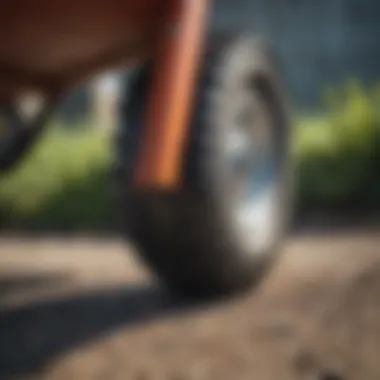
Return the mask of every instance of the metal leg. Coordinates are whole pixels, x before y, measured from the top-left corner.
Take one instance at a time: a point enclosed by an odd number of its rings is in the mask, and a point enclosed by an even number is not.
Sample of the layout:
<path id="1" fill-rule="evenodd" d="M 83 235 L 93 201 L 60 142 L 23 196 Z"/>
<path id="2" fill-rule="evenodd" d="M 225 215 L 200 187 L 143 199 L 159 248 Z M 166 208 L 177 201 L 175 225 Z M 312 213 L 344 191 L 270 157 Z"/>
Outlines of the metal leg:
<path id="1" fill-rule="evenodd" d="M 159 43 L 150 96 L 148 102 L 143 142 L 138 161 L 134 181 L 135 187 L 173 190 L 179 187 L 181 183 L 182 165 L 182 155 L 186 146 L 188 134 L 189 120 L 192 108 L 196 83 L 196 74 L 198 70 L 206 32 L 207 18 L 209 0 L 178 0 L 172 6 L 168 23 L 168 27 Z"/>

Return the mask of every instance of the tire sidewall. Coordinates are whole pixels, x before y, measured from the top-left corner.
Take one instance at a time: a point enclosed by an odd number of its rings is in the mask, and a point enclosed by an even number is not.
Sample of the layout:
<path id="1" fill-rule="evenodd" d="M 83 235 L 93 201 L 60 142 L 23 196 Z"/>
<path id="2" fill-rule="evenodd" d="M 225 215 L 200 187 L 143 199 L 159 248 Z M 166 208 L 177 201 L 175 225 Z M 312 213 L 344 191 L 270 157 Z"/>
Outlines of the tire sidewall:
<path id="1" fill-rule="evenodd" d="M 216 88 L 208 94 L 207 102 L 209 110 L 204 113 L 209 117 L 204 121 L 208 136 L 204 136 L 208 145 L 205 150 L 207 157 L 202 164 L 202 179 L 208 192 L 209 198 L 212 202 L 215 215 L 215 223 L 223 234 L 227 245 L 233 247 L 235 258 L 242 266 L 248 268 L 257 265 L 257 257 L 267 262 L 272 258 L 286 231 L 290 212 L 290 203 L 291 185 L 289 150 L 289 124 L 287 111 L 286 96 L 277 72 L 275 59 L 266 42 L 247 33 L 239 35 L 219 59 L 219 63 L 212 80 L 216 84 Z M 229 101 L 229 90 L 236 82 L 248 76 L 257 76 L 265 79 L 269 83 L 274 95 L 274 104 L 266 104 L 277 114 L 273 116 L 273 134 L 276 152 L 279 156 L 278 177 L 276 181 L 276 227 L 270 247 L 261 252 L 253 252 L 254 248 L 245 248 L 241 243 L 233 216 L 235 202 L 229 190 L 224 161 L 224 153 L 223 144 L 228 126 L 224 123 L 223 116 Z M 263 100 L 268 103 L 268 99 Z"/>

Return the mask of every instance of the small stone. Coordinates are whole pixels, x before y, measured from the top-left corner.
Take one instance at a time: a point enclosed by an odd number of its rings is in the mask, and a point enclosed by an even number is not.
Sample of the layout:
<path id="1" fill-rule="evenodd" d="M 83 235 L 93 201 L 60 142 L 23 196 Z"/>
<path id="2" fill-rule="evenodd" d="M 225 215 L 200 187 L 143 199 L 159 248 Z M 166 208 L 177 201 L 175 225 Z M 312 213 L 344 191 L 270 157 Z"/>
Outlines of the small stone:
<path id="1" fill-rule="evenodd" d="M 321 373 L 317 376 L 317 380 L 346 380 L 342 375 L 334 371 L 330 371 L 332 370 L 328 371 L 325 371 Z"/>
<path id="2" fill-rule="evenodd" d="M 301 350 L 296 353 L 294 358 L 293 361 L 294 368 L 297 373 L 302 375 L 310 373 L 314 371 L 316 367 L 316 361 L 312 354 L 305 350 Z"/>

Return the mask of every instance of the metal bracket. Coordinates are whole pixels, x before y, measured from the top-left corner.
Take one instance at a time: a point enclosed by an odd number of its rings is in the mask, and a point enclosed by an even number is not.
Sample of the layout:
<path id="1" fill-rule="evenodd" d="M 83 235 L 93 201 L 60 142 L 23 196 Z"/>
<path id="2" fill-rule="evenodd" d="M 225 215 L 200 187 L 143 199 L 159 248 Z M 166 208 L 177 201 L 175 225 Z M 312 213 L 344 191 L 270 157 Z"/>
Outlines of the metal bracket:
<path id="1" fill-rule="evenodd" d="M 168 22 L 158 45 L 150 95 L 148 102 L 142 146 L 137 164 L 134 181 L 134 185 L 139 188 L 176 189 L 180 186 L 182 177 L 182 160 L 189 132 L 189 121 L 193 103 L 196 86 L 196 73 L 198 72 L 206 31 L 209 0 L 178 0 L 172 3 L 168 13 Z"/>

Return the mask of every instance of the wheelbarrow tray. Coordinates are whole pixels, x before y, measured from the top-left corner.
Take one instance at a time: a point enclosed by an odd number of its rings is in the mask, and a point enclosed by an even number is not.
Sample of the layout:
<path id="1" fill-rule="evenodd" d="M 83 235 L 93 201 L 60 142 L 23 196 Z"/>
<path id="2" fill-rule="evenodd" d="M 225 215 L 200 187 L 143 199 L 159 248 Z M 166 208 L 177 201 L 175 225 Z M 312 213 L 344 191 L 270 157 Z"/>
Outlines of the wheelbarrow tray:
<path id="1" fill-rule="evenodd" d="M 21 87 L 59 88 L 67 86 L 96 70 L 126 63 L 141 56 L 152 46 L 165 13 L 165 6 L 170 2 L 160 0 L 13 0 L 4 0 L 0 14 L 0 93 L 11 98 L 13 91 L 19 91 Z"/>

